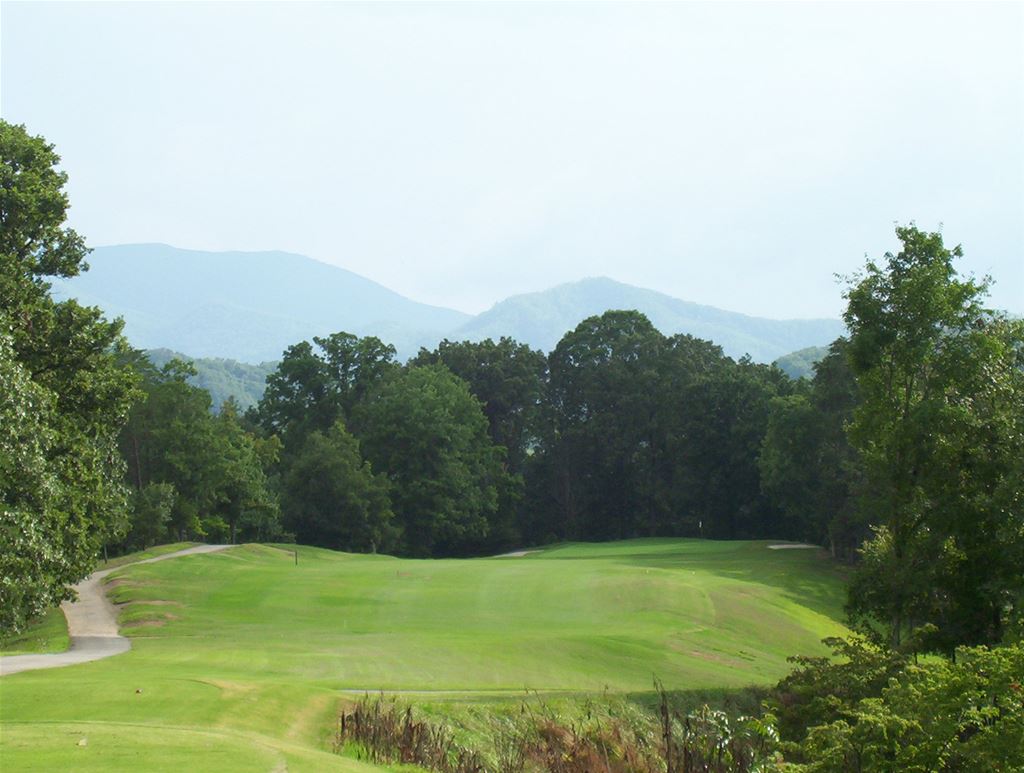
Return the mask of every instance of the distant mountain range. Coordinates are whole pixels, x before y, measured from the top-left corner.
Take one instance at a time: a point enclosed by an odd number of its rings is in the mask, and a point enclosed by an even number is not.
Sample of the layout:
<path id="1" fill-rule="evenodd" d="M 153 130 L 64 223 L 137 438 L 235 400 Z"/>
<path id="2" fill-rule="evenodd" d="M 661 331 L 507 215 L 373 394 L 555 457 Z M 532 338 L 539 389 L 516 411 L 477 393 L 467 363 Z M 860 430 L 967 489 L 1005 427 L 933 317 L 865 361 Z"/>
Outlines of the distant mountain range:
<path id="1" fill-rule="evenodd" d="M 279 360 L 285 347 L 314 336 L 343 330 L 359 335 L 376 335 L 406 354 L 415 353 L 420 345 L 431 344 L 471 318 L 468 314 L 418 303 L 354 273 L 298 255 L 281 252 L 200 252 L 156 244 L 97 247 L 88 258 L 90 270 L 72 279 L 53 282 L 57 297 L 77 297 L 81 303 L 102 307 L 108 315 L 124 317 L 126 335 L 135 347 L 147 349 L 166 348 L 195 357 L 221 357 L 253 363 Z"/>
<path id="2" fill-rule="evenodd" d="M 97 247 L 87 259 L 92 269 L 75 278 L 53 281 L 55 295 L 102 307 L 110 317 L 124 317 L 126 334 L 134 346 L 147 349 L 166 348 L 198 358 L 225 358 L 252 363 L 276 361 L 290 344 L 342 330 L 359 335 L 374 335 L 395 345 L 401 358 L 413 355 L 421 345 L 432 349 L 440 340 L 478 340 L 508 336 L 547 352 L 584 318 L 612 309 L 638 309 L 664 334 L 687 333 L 716 342 L 732 357 L 748 354 L 757 362 L 770 362 L 790 352 L 812 346 L 826 346 L 844 331 L 840 320 L 769 320 L 704 306 L 603 278 L 586 279 L 540 292 L 510 297 L 478 316 L 415 302 L 352 272 L 298 255 L 280 252 L 201 252 L 154 244 Z"/>
<path id="3" fill-rule="evenodd" d="M 555 287 L 546 291 L 510 297 L 460 326 L 448 337 L 457 340 L 479 340 L 509 335 L 547 352 L 553 349 L 564 334 L 584 319 L 611 309 L 635 309 L 643 312 L 663 334 L 686 333 L 719 344 L 727 355 L 736 358 L 749 354 L 753 360 L 768 363 L 783 355 L 809 346 L 826 345 L 842 334 L 845 326 L 838 320 L 775 320 L 753 317 L 681 300 L 653 291 L 624 284 L 605 278 L 591 278 Z"/>

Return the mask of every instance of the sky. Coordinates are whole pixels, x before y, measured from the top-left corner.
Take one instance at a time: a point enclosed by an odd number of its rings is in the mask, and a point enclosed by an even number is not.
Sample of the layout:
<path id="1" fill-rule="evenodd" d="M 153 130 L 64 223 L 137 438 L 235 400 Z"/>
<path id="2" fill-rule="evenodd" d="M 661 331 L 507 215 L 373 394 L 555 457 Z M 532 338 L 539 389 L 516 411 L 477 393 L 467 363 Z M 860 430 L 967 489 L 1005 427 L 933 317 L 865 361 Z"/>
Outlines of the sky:
<path id="1" fill-rule="evenodd" d="M 912 221 L 964 247 L 961 273 L 993 276 L 992 306 L 1024 313 L 1024 4 L 1020 3 L 359 3 L 0 3 L 0 116 L 54 142 L 69 177 L 70 222 L 93 246 L 151 241 L 204 250 L 286 250 L 344 267 L 419 301 L 479 313 L 505 297 L 587 277 L 605 276 L 700 303 L 770 318 L 837 317 L 844 310 L 842 279 L 897 245 L 894 226 Z"/>

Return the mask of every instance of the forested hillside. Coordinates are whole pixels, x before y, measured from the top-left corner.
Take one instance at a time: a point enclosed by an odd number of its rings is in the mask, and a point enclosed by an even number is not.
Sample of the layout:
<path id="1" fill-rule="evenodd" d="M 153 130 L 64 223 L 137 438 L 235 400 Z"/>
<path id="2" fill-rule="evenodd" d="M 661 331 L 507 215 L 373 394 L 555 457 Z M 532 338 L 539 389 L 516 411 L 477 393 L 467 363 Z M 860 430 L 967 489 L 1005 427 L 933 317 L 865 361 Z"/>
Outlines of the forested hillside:
<path id="1" fill-rule="evenodd" d="M 240 409 L 244 410 L 256 404 L 261 398 L 265 388 L 266 377 L 276 368 L 276 362 L 267 362 L 255 365 L 222 358 L 194 358 L 166 349 L 153 349 L 146 352 L 148 358 L 155 366 L 162 367 L 174 358 L 189 363 L 195 371 L 195 375 L 189 376 L 189 383 L 199 387 L 209 393 L 213 409 L 218 410 L 225 401 L 233 398 Z"/>
<path id="2" fill-rule="evenodd" d="M 795 351 L 776 359 L 774 363 L 780 369 L 792 378 L 811 378 L 814 373 L 814 367 L 827 353 L 827 347 L 812 346 Z"/>

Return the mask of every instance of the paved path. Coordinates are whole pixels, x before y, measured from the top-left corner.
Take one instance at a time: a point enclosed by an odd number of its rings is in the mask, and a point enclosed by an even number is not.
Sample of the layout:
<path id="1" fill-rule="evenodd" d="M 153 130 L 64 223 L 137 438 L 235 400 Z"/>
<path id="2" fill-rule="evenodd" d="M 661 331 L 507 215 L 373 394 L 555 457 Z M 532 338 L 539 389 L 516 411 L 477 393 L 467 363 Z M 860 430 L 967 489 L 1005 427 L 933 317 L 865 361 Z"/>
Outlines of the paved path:
<path id="1" fill-rule="evenodd" d="M 116 609 L 106 596 L 101 581 L 112 572 L 130 565 L 152 563 L 186 555 L 214 552 L 231 547 L 230 545 L 201 545 L 128 564 L 95 572 L 74 587 L 78 596 L 76 601 L 62 603 L 61 608 L 66 618 L 71 645 L 67 651 L 60 653 L 23 655 L 0 657 L 0 677 L 22 671 L 60 667 L 102 659 L 128 651 L 131 646 L 129 639 L 119 634 Z"/>

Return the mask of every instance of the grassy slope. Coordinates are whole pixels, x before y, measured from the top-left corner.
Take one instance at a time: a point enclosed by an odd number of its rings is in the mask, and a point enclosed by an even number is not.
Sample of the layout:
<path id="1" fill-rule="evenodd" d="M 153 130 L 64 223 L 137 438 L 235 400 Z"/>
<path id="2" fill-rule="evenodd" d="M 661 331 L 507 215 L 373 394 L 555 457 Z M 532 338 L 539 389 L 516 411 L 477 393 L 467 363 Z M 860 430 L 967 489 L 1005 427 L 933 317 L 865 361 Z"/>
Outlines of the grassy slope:
<path id="1" fill-rule="evenodd" d="M 66 669 L 25 673 L 0 680 L 0 713 L 4 770 L 22 769 L 30 761 L 85 769 L 90 754 L 102 770 L 134 769 L 132 755 L 153 759 L 152 748 L 173 766 L 197 765 L 201 754 L 224 754 L 223 770 L 271 770 L 283 760 L 290 770 L 361 770 L 360 764 L 324 753 L 340 689 L 451 690 L 469 699 L 530 689 L 573 692 L 649 690 L 654 673 L 672 690 L 770 683 L 787 671 L 786 655 L 821 652 L 819 638 L 840 632 L 841 577 L 817 551 L 769 551 L 764 544 L 658 540 L 591 545 L 567 545 L 523 558 L 413 561 L 300 548 L 297 567 L 290 553 L 260 546 L 124 569 L 114 575 L 128 580 L 113 590 L 134 639 L 133 650 L 125 656 Z M 90 737 L 87 747 L 76 746 L 80 735 Z M 173 603 L 148 606 L 146 599 Z"/>

